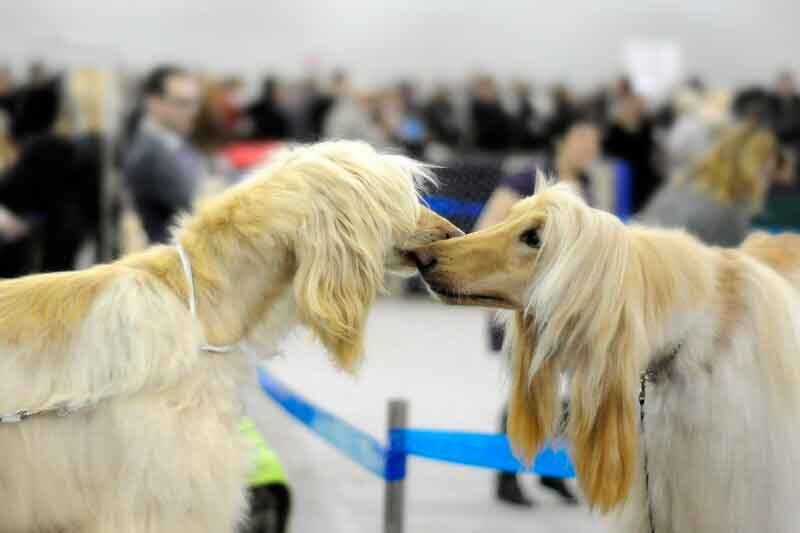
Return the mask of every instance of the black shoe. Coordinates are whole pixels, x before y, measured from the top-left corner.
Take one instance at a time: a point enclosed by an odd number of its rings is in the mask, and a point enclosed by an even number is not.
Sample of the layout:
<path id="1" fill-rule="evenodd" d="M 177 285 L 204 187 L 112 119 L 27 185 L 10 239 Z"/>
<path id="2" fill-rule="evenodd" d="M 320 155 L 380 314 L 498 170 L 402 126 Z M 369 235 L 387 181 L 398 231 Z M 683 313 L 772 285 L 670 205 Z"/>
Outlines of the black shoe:
<path id="1" fill-rule="evenodd" d="M 540 484 L 544 487 L 549 489 L 557 493 L 561 497 L 562 501 L 571 505 L 574 505 L 578 503 L 576 496 L 571 492 L 562 478 L 555 478 L 542 476 L 540 479 Z"/>
<path id="2" fill-rule="evenodd" d="M 497 489 L 496 496 L 499 501 L 509 504 L 522 507 L 533 507 L 534 502 L 524 494 L 519 483 L 516 474 L 503 472 L 498 474 L 497 479 Z"/>

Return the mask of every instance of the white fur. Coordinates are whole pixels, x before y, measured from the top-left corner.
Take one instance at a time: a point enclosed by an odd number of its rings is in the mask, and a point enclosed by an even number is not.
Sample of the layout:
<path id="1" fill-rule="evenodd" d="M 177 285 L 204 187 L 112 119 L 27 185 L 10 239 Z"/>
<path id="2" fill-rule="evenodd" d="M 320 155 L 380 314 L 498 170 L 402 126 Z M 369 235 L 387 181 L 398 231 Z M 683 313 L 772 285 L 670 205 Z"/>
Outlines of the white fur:
<path id="1" fill-rule="evenodd" d="M 729 349 L 716 350 L 718 325 L 710 302 L 695 302 L 695 309 L 684 317 L 676 317 L 663 333 L 666 339 L 685 342 L 675 367 L 675 376 L 667 382 L 648 385 L 644 445 L 648 458 L 654 523 L 657 533 L 699 532 L 710 533 L 737 532 L 790 533 L 800 529 L 800 506 L 797 499 L 800 489 L 800 317 L 800 299 L 796 290 L 772 270 L 743 257 L 745 272 L 743 288 L 747 311 L 731 337 Z M 615 516 L 616 531 L 649 533 L 642 467 L 629 497 Z"/>

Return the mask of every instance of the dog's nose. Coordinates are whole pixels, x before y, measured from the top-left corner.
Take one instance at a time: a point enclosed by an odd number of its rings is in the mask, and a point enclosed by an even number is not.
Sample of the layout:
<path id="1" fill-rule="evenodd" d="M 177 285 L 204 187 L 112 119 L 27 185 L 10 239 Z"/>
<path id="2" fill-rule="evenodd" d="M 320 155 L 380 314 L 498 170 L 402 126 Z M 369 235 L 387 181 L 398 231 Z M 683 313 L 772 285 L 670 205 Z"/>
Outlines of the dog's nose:
<path id="1" fill-rule="evenodd" d="M 420 273 L 424 274 L 434 269 L 437 263 L 437 259 L 431 249 L 427 247 L 423 247 L 411 252 L 413 258 Z"/>

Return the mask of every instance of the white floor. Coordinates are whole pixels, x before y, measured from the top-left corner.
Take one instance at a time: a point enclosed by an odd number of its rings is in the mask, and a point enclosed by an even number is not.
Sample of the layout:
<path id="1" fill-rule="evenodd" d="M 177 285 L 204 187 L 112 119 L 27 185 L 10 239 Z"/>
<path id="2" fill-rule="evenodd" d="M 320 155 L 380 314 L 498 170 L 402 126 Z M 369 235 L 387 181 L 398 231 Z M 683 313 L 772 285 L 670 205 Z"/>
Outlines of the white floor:
<path id="1" fill-rule="evenodd" d="M 272 373 L 312 401 L 385 442 L 387 400 L 396 396 L 410 401 L 410 427 L 494 432 L 506 385 L 499 358 L 487 350 L 485 311 L 475 309 L 446 307 L 421 299 L 408 300 L 391 298 L 379 301 L 370 319 L 367 342 L 367 359 L 359 375 L 354 378 L 334 369 L 323 352 L 302 330 L 284 344 L 285 356 L 265 363 Z M 295 498 L 292 533 L 348 533 L 381 531 L 383 483 L 291 419 L 254 387 L 246 393 L 248 410 L 286 466 Z M 523 479 L 525 487 L 538 503 L 534 510 L 516 510 L 498 503 L 493 498 L 493 475 L 489 471 L 410 458 L 406 487 L 406 529 L 407 533 L 547 532 L 598 533 L 604 530 L 584 506 L 568 508 L 536 486 L 537 479 L 527 474 Z"/>

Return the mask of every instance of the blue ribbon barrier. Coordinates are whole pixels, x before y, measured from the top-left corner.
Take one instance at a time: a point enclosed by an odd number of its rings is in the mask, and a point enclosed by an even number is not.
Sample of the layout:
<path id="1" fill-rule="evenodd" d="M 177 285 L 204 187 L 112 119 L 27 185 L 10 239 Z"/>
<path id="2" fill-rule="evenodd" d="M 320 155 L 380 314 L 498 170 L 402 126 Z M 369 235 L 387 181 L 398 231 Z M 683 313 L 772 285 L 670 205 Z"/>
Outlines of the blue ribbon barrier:
<path id="1" fill-rule="evenodd" d="M 379 477 L 391 480 L 391 476 L 398 476 L 397 472 L 387 471 L 387 449 L 374 438 L 335 416 L 313 405 L 289 389 L 260 366 L 258 370 L 260 384 L 263 390 L 285 410 L 310 429 L 354 461 Z"/>
<path id="2" fill-rule="evenodd" d="M 291 415 L 364 468 L 387 481 L 397 481 L 405 478 L 405 457 L 409 455 L 448 462 L 498 470 L 518 472 L 534 472 L 540 475 L 555 477 L 574 477 L 574 471 L 563 443 L 555 443 L 554 447 L 545 448 L 537 455 L 532 468 L 527 468 L 515 459 L 504 434 L 490 434 L 411 429 L 391 429 L 388 449 L 371 436 L 302 398 L 268 373 L 263 367 L 258 367 L 259 381 L 263 391 Z"/>
<path id="3" fill-rule="evenodd" d="M 390 431 L 391 448 L 401 450 L 410 455 L 441 461 L 510 472 L 534 472 L 543 476 L 572 478 L 575 474 L 564 443 L 554 443 L 549 447 L 542 449 L 536 457 L 532 468 L 526 467 L 513 456 L 506 434 L 486 434 L 470 432 L 454 432 L 434 430 L 406 429 Z"/>
<path id="4" fill-rule="evenodd" d="M 621 220 L 626 221 L 633 215 L 633 178 L 631 169 L 626 161 L 619 159 L 613 160 L 615 191 L 615 199 L 613 211 Z"/>
<path id="5" fill-rule="evenodd" d="M 485 204 L 482 202 L 463 200 L 450 197 L 434 195 L 429 195 L 424 197 L 424 201 L 431 210 L 446 218 L 465 218 L 471 220 L 477 220 Z"/>

